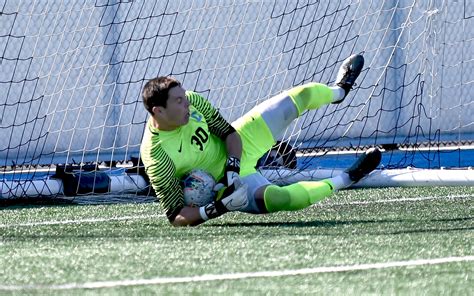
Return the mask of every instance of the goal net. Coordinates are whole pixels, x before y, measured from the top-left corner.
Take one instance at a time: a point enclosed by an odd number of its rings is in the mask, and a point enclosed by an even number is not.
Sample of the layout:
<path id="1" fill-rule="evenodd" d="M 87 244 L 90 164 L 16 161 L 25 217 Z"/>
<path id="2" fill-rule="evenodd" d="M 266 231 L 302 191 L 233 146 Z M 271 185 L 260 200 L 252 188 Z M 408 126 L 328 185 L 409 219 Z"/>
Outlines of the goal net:
<path id="1" fill-rule="evenodd" d="M 363 53 L 366 63 L 357 85 L 342 104 L 328 106 L 306 113 L 287 129 L 282 139 L 297 156 L 296 168 L 272 168 L 264 173 L 276 182 L 299 178 L 318 178 L 318 173 L 329 174 L 355 161 L 357 153 L 373 146 L 383 148 L 382 173 L 391 169 L 418 168 L 436 171 L 435 179 L 440 179 L 441 168 L 465 168 L 443 171 L 451 178 L 467 180 L 472 185 L 474 118 L 474 5 L 468 1 L 423 1 L 409 0 L 391 1 L 319 1 L 315 0 L 285 1 L 219 0 L 211 1 L 130 1 L 108 0 L 82 1 L 40 1 L 2 0 L 0 5 L 0 164 L 2 171 L 0 199 L 40 196 L 60 196 L 65 192 L 83 194 L 112 192 L 133 195 L 147 191 L 148 185 L 139 173 L 139 148 L 147 115 L 141 101 L 141 89 L 149 79 L 163 75 L 171 75 L 182 81 L 185 88 L 199 92 L 213 103 L 229 121 L 233 121 L 256 105 L 291 87 L 312 81 L 332 84 L 342 60 L 354 53 Z M 265 167 L 273 163 L 263 160 Z"/>

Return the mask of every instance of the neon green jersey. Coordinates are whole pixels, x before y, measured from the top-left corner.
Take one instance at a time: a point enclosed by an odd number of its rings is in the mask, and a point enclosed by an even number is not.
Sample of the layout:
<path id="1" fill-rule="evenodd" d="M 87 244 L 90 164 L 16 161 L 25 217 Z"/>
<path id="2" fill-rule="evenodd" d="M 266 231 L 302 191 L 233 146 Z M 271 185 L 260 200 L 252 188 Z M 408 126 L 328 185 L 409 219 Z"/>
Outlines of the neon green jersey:
<path id="1" fill-rule="evenodd" d="M 180 181 L 183 176 L 193 169 L 202 169 L 210 173 L 217 180 L 223 176 L 227 153 L 224 139 L 235 130 L 206 99 L 194 92 L 187 91 L 186 96 L 190 102 L 190 118 L 187 124 L 172 131 L 162 131 L 153 127 L 151 119 L 147 122 L 141 147 L 141 157 L 145 166 L 146 172 L 161 204 L 169 218 L 184 206 L 183 192 Z"/>

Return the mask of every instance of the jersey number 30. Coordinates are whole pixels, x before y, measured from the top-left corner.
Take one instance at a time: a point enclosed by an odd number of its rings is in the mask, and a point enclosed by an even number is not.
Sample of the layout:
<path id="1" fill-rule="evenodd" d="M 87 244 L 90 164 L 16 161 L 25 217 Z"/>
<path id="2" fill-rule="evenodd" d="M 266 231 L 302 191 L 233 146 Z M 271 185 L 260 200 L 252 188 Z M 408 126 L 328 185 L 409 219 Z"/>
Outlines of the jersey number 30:
<path id="1" fill-rule="evenodd" d="M 208 134 L 202 127 L 198 127 L 200 128 L 197 128 L 194 134 L 191 138 L 191 144 L 195 144 L 199 149 L 201 152 L 204 149 L 203 144 L 207 142 L 209 137 L 208 138 Z"/>

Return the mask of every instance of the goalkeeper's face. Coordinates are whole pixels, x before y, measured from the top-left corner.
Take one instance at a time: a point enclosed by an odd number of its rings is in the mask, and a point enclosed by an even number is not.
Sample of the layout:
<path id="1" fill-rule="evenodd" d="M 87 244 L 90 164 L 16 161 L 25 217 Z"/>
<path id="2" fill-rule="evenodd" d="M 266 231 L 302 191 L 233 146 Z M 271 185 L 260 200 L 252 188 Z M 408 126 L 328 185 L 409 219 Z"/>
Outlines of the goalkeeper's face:
<path id="1" fill-rule="evenodd" d="M 190 115 L 189 108 L 190 104 L 185 94 L 185 90 L 180 86 L 175 86 L 169 90 L 168 94 L 168 98 L 167 102 L 166 107 L 153 107 L 158 109 L 154 111 L 155 117 L 159 125 L 159 129 L 164 130 L 173 130 L 178 128 L 188 123 Z"/>

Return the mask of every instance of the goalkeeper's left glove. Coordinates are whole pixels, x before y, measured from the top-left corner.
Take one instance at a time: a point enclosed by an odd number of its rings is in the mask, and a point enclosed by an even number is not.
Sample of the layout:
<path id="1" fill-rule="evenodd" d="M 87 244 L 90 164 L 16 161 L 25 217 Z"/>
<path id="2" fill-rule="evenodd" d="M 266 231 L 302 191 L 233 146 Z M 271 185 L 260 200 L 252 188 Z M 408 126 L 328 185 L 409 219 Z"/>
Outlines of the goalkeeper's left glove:
<path id="1" fill-rule="evenodd" d="M 227 159 L 226 163 L 224 175 L 215 186 L 213 190 L 218 191 L 225 187 L 229 188 L 233 188 L 235 186 L 232 186 L 237 180 L 240 184 L 240 175 L 239 177 L 240 169 L 240 161 L 237 157 L 231 156 Z"/>

